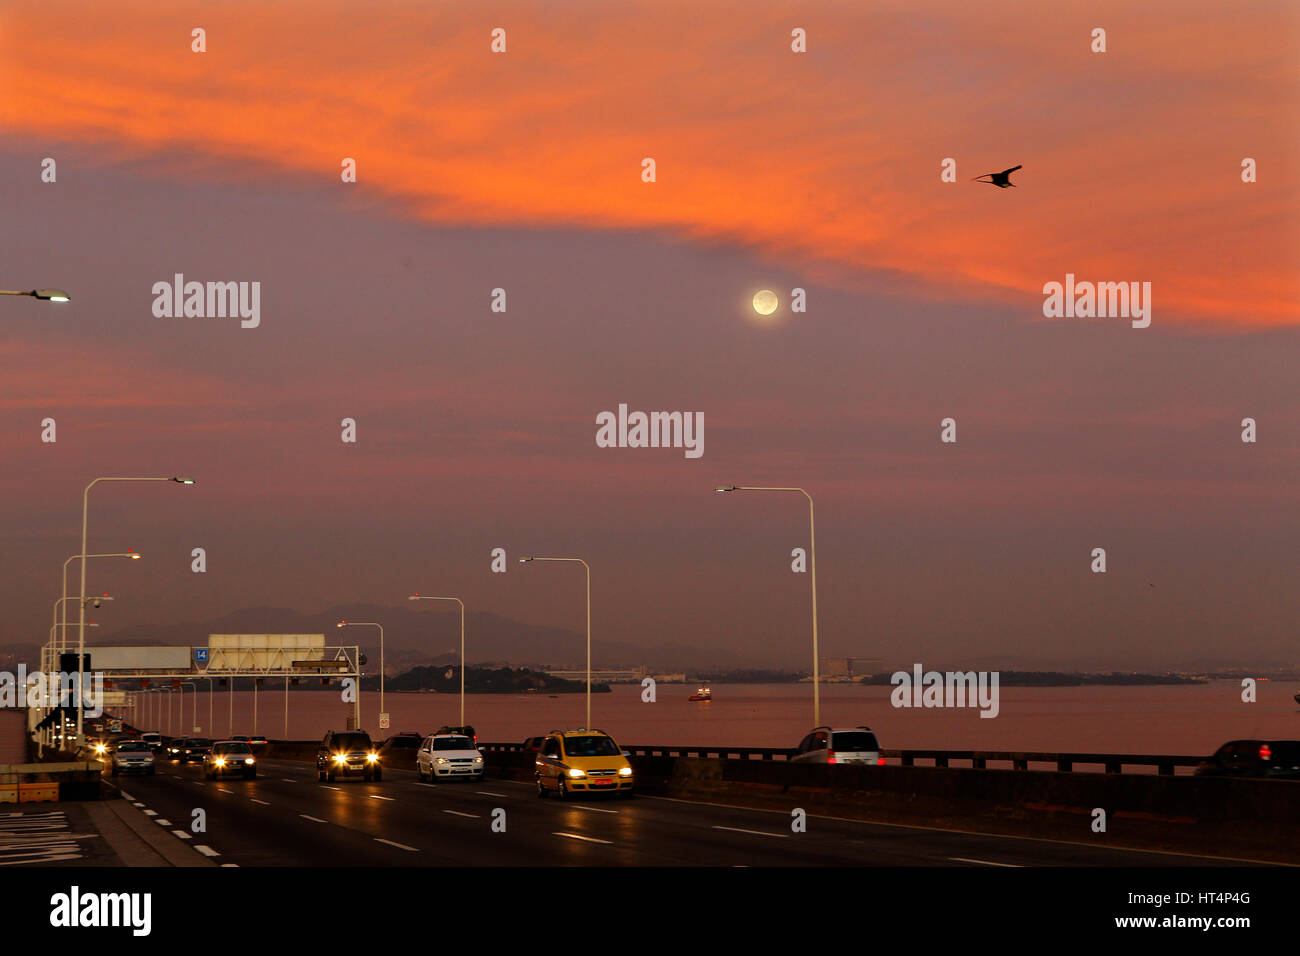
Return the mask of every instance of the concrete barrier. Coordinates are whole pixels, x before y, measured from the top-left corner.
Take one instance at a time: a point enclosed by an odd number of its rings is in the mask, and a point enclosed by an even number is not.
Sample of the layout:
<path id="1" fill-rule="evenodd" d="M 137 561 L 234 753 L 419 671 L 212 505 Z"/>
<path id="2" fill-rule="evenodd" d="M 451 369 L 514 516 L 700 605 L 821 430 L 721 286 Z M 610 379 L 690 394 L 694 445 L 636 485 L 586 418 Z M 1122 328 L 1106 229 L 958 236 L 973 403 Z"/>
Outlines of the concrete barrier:
<path id="1" fill-rule="evenodd" d="M 101 777 L 104 764 L 99 761 L 79 761 L 60 763 L 40 763 L 0 764 L 0 803 L 14 803 L 100 799 L 102 795 Z"/>
<path id="2" fill-rule="evenodd" d="M 1300 782 L 1160 775 L 1086 774 L 1036 770 L 1008 771 L 907 766 L 832 766 L 774 761 L 632 756 L 631 760 L 639 793 L 787 812 L 797 807 L 811 814 L 904 825 L 935 827 L 1062 841 L 1061 863 L 1072 862 L 1069 843 L 1178 852 L 1300 864 Z M 532 780 L 535 756 L 517 751 L 488 751 L 487 776 L 515 780 Z M 1096 809 L 1106 812 L 1106 832 L 1093 832 Z"/>

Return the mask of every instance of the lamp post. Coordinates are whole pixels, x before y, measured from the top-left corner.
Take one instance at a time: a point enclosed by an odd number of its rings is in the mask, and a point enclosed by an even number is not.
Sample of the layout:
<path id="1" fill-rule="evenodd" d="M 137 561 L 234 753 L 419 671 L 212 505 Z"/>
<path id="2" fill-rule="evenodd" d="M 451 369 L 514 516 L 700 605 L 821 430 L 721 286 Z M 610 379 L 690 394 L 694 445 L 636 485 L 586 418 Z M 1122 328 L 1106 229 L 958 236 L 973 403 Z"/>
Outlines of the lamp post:
<path id="1" fill-rule="evenodd" d="M 380 715 L 387 713 L 384 709 L 384 634 L 383 627 L 379 624 L 375 622 L 354 622 L 340 621 L 336 626 L 340 628 L 347 626 L 374 626 L 378 628 L 380 637 L 380 652 L 381 656 L 380 671 Z"/>
<path id="2" fill-rule="evenodd" d="M 88 496 L 91 489 L 99 482 L 147 482 L 168 481 L 192 486 L 195 482 L 193 478 L 173 477 L 102 477 L 92 480 L 83 491 L 83 516 L 80 555 L 80 596 L 85 599 L 88 510 Z M 84 743 L 83 728 L 82 683 L 84 679 L 84 641 L 85 609 L 84 602 L 81 608 L 79 630 L 78 675 L 77 746 L 81 747 Z"/>
<path id="3" fill-rule="evenodd" d="M 809 551 L 812 595 L 813 680 L 814 702 L 814 726 L 820 726 L 819 665 L 817 603 L 815 551 L 815 527 L 813 499 L 805 489 L 797 487 L 752 487 L 731 485 L 714 488 L 715 492 L 758 491 L 795 492 L 803 494 L 808 501 L 809 507 L 810 535 L 810 547 Z"/>
<path id="4" fill-rule="evenodd" d="M 193 680 L 186 680 L 181 682 L 180 689 L 181 693 L 180 702 L 180 718 L 182 729 L 184 729 L 183 714 L 183 690 L 185 685 L 192 685 L 193 695 L 193 712 L 191 730 L 183 736 L 189 736 L 189 734 L 194 732 L 193 727 L 197 726 L 197 682 Z"/>
<path id="5" fill-rule="evenodd" d="M 420 600 L 455 601 L 460 606 L 460 637 L 461 641 L 460 660 L 460 725 L 465 727 L 465 606 L 461 599 L 453 597 L 443 597 L 427 596 L 416 594 L 407 599 L 413 601 Z"/>
<path id="6" fill-rule="evenodd" d="M 39 300 L 58 302 L 70 302 L 70 296 L 62 290 L 56 289 L 37 289 L 28 291 L 14 290 L 0 290 L 0 295 L 30 296 Z"/>
<path id="7" fill-rule="evenodd" d="M 586 571 L 586 719 L 585 725 L 586 729 L 591 729 L 591 605 L 590 568 L 586 561 L 580 558 L 570 557 L 554 557 L 528 556 L 519 559 L 520 563 L 527 563 L 535 561 L 549 561 L 581 563 Z"/>
<path id="8" fill-rule="evenodd" d="M 68 598 L 67 589 L 67 569 L 71 561 L 81 558 L 87 558 L 124 557 L 132 559 L 138 559 L 142 556 L 136 552 L 128 550 L 128 552 L 116 553 L 92 554 L 85 555 L 79 554 L 69 556 L 63 563 L 62 574 L 61 600 L 65 602 Z M 66 629 L 66 606 L 61 611 L 62 624 Z M 61 630 L 60 635 L 61 641 L 66 641 L 66 632 Z"/>

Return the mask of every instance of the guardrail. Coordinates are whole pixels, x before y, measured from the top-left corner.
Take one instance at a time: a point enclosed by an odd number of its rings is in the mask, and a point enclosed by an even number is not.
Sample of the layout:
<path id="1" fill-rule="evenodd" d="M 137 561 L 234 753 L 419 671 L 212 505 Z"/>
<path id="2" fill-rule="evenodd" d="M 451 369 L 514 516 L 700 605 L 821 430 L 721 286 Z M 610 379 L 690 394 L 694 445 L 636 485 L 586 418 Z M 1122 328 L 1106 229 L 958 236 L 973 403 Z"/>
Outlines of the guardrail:
<path id="1" fill-rule="evenodd" d="M 1174 775 L 1177 767 L 1193 767 L 1208 758 L 1198 756 L 1007 751 L 905 750 L 882 749 L 879 753 L 888 760 L 896 761 L 903 766 L 916 766 L 918 761 L 929 761 L 933 767 L 949 768 L 954 761 L 974 769 L 989 769 L 988 763 L 1009 763 L 1014 770 L 1029 770 L 1031 764 L 1052 764 L 1058 772 L 1075 772 L 1075 765 L 1102 766 L 1105 773 L 1120 774 L 1127 767 L 1155 767 L 1159 775 Z M 662 746 L 626 745 L 622 748 L 631 755 L 650 757 L 685 757 L 751 760 L 789 760 L 796 752 L 789 748 L 752 748 L 688 746 L 684 747 Z M 480 749 L 499 752 L 519 752 L 523 745 L 516 743 L 479 743 Z"/>

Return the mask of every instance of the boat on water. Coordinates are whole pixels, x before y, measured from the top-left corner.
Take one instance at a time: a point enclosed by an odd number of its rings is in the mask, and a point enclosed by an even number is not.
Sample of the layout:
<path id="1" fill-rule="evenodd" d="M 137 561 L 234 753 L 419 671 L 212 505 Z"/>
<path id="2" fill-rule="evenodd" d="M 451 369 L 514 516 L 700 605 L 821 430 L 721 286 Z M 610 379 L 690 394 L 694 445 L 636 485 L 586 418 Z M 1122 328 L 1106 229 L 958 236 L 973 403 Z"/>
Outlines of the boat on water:
<path id="1" fill-rule="evenodd" d="M 706 702 L 712 700 L 711 688 L 703 687 L 697 689 L 697 691 L 689 697 L 689 701 L 702 701 Z"/>

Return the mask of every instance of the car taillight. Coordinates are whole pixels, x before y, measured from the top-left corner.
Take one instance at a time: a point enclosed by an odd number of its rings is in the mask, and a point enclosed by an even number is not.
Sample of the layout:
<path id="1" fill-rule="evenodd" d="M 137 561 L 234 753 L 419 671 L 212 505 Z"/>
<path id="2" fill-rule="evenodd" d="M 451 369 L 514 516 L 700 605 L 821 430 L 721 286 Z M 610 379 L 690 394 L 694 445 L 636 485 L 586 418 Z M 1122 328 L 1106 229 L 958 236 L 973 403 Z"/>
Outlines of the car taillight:
<path id="1" fill-rule="evenodd" d="M 827 764 L 836 764 L 837 760 L 836 753 L 828 750 L 827 755 Z"/>
<path id="2" fill-rule="evenodd" d="M 886 765 L 886 759 L 882 756 L 877 759 L 877 765 Z"/>
<path id="3" fill-rule="evenodd" d="M 1267 760 L 1271 759 L 1271 749 L 1266 743 L 1259 748 L 1259 758 L 1262 760 Z"/>

